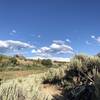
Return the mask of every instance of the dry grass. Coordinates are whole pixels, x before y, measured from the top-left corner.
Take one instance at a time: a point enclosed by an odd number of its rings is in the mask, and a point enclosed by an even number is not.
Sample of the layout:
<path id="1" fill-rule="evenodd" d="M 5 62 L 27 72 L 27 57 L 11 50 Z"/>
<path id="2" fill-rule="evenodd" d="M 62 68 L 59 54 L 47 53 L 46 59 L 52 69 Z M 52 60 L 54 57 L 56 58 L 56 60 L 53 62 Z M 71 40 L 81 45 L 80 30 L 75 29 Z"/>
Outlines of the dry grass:
<path id="1" fill-rule="evenodd" d="M 58 68 L 56 69 L 52 68 L 49 70 L 43 73 L 38 74 L 34 74 L 30 75 L 27 77 L 22 77 L 10 80 L 5 81 L 4 83 L 3 81 L 0 87 L 0 98 L 3 98 L 0 100 L 51 100 L 53 99 L 53 95 L 58 94 L 60 94 L 60 91 L 56 88 L 58 87 L 52 86 L 49 88 L 47 87 L 45 88 L 46 90 L 51 89 L 50 91 L 51 91 L 51 94 L 48 93 L 49 91 L 45 93 L 42 87 L 42 90 L 41 87 L 44 80 L 49 79 L 51 79 L 55 77 L 56 76 L 58 76 L 60 78 L 64 76 L 64 69 L 67 69 L 64 67 L 60 68 Z M 52 92 L 52 91 L 56 91 L 57 89 L 57 92 Z"/>
<path id="2" fill-rule="evenodd" d="M 42 73 L 48 70 L 48 68 L 43 68 L 45 69 L 40 70 L 42 69 L 36 69 L 30 70 L 20 71 L 22 70 L 16 71 L 4 71 L 0 72 L 0 79 L 6 80 L 13 79 L 20 77 L 25 77 L 29 75 L 35 74 Z"/>
<path id="3" fill-rule="evenodd" d="M 13 79 L 19 77 L 25 77 L 34 73 L 32 72 L 34 71 L 30 70 L 28 71 L 6 71 L 0 72 L 0 79 L 6 80 L 11 79 Z"/>

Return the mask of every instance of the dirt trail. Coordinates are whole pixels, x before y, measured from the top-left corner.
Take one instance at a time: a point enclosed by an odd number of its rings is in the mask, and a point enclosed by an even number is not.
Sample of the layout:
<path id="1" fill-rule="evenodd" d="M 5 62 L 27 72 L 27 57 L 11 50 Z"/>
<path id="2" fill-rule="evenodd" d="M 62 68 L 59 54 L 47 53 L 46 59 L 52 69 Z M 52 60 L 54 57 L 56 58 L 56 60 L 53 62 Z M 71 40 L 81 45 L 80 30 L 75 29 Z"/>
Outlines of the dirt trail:
<path id="1" fill-rule="evenodd" d="M 58 97 L 57 96 L 62 98 L 62 94 L 61 96 L 62 92 L 62 90 L 63 90 L 60 86 L 49 84 L 42 84 L 41 86 L 41 90 L 43 93 L 48 95 L 48 94 L 54 97 Z M 56 99 L 58 98 L 54 99 L 55 100 L 63 100 L 61 99 Z"/>
<path id="2" fill-rule="evenodd" d="M 62 91 L 62 88 L 58 86 L 49 84 L 42 84 L 41 88 L 41 92 L 42 90 L 45 94 L 49 94 L 54 96 L 55 95 L 61 95 Z"/>

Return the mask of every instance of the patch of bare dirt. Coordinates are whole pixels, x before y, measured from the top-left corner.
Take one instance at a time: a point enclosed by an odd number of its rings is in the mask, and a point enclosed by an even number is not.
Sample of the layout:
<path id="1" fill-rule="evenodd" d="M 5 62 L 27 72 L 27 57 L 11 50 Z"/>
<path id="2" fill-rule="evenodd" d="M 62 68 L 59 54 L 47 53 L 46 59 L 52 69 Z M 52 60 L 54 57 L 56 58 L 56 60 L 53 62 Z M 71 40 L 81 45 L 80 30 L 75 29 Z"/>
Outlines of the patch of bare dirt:
<path id="1" fill-rule="evenodd" d="M 48 94 L 53 96 L 58 95 L 60 96 L 62 92 L 62 88 L 56 85 L 48 84 L 42 84 L 41 86 L 41 90 L 44 94 Z"/>

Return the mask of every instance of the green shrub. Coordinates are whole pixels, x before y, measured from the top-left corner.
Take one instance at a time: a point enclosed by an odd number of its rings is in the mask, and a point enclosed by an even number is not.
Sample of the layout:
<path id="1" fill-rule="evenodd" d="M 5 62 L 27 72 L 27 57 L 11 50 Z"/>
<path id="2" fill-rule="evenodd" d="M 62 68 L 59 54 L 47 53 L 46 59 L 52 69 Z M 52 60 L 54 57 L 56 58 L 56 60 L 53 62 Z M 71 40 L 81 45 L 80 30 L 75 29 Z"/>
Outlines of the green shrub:
<path id="1" fill-rule="evenodd" d="M 10 58 L 10 60 L 11 64 L 16 65 L 17 65 L 17 59 L 14 57 Z"/>
<path id="2" fill-rule="evenodd" d="M 49 59 L 43 59 L 41 63 L 42 63 L 42 65 L 49 67 L 53 66 L 52 65 L 52 61 Z"/>

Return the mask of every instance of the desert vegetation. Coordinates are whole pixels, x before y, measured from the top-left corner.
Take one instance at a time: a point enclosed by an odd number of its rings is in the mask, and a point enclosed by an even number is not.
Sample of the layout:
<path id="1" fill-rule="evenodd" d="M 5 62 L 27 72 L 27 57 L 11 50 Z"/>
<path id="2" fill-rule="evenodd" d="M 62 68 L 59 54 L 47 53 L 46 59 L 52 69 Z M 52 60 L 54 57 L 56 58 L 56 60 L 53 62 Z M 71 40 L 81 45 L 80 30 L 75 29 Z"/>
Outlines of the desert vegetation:
<path id="1" fill-rule="evenodd" d="M 94 56 L 82 55 L 76 55 L 71 59 L 70 63 L 68 63 L 65 65 L 57 67 L 52 67 L 54 66 L 51 60 L 45 60 L 36 62 L 34 63 L 38 64 L 38 62 L 40 62 L 43 66 L 47 66 L 48 69 L 40 73 L 34 74 L 32 74 L 28 76 L 22 77 L 18 77 L 15 79 L 4 80 L 0 80 L 0 100 L 100 100 L 100 62 L 100 58 L 98 55 Z M 16 61 L 11 60 L 15 65 L 19 63 L 15 63 Z"/>
<path id="2" fill-rule="evenodd" d="M 4 80 L 16 78 L 22 76 L 26 76 L 32 74 L 42 73 L 46 71 L 50 68 L 54 68 L 54 67 L 56 68 L 67 64 L 67 63 L 65 64 L 65 62 L 59 62 L 62 64 L 58 64 L 60 63 L 56 61 L 57 62 L 52 61 L 49 59 L 42 59 L 44 60 L 39 59 L 35 60 L 31 59 L 27 59 L 23 56 L 22 55 L 8 56 L 4 55 L 0 55 L 0 77 L 1 81 L 2 79 Z"/>
<path id="3" fill-rule="evenodd" d="M 49 59 L 41 59 L 43 60 L 39 59 L 35 60 L 31 59 L 27 59 L 24 57 L 19 55 L 11 56 L 0 55 L 0 71 L 7 71 L 11 70 L 9 71 L 14 70 L 14 71 L 21 70 L 29 70 L 37 68 L 42 68 L 40 67 L 44 68 L 42 67 L 47 68 L 54 67 L 58 67 L 65 64 L 65 62 L 61 62 L 61 63 L 60 65 L 58 61 L 53 61 Z"/>

